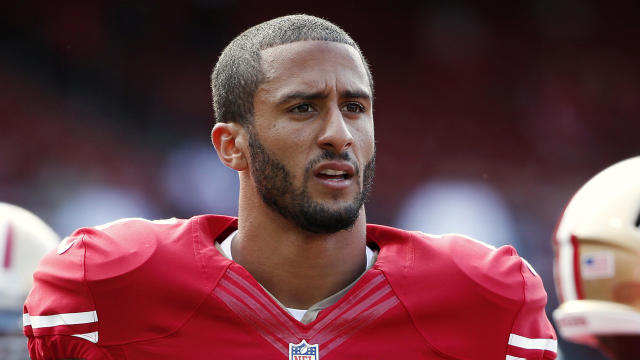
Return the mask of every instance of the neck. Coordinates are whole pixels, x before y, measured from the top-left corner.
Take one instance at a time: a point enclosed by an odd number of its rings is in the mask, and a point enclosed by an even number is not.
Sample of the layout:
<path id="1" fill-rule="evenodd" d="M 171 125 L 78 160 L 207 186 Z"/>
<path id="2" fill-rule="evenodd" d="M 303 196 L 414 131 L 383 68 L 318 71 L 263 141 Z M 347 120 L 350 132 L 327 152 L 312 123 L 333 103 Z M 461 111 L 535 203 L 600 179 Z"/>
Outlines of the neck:
<path id="1" fill-rule="evenodd" d="M 351 229 L 329 234 L 315 234 L 305 231 L 269 208 L 261 200 L 254 197 L 250 199 L 243 195 L 241 190 L 239 213 L 238 232 L 232 246 L 233 260 L 241 265 L 264 287 L 286 307 L 305 309 L 343 289 L 361 275 L 366 266 L 366 220 L 363 208 L 360 215 Z"/>

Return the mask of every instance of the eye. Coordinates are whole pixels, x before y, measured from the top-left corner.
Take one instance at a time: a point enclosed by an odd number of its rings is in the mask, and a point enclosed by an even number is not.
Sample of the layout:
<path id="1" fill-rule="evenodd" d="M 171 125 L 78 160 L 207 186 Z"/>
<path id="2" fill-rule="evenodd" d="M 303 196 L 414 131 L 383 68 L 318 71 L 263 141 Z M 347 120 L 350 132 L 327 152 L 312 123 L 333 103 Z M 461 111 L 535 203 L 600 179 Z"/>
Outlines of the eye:
<path id="1" fill-rule="evenodd" d="M 347 112 L 364 113 L 365 111 L 365 107 L 361 104 L 357 102 L 350 102 L 343 105 L 342 110 Z"/>
<path id="2" fill-rule="evenodd" d="M 308 113 L 314 111 L 312 104 L 308 103 L 301 103 L 303 104 L 299 104 L 293 107 L 290 111 L 296 113 Z"/>

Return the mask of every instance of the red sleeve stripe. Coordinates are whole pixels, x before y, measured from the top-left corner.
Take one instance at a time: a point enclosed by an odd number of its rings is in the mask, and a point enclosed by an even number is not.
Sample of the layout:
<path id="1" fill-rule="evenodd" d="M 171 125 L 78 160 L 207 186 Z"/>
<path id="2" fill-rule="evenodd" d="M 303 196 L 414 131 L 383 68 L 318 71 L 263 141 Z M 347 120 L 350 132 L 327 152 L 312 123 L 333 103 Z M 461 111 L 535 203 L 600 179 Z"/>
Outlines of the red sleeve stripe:
<path id="1" fill-rule="evenodd" d="M 90 311 L 86 312 L 69 313 L 41 316 L 32 316 L 27 313 L 23 314 L 23 326 L 30 326 L 34 329 L 53 327 L 63 325 L 72 325 L 93 323 L 98 321 L 97 315 L 96 311 Z"/>
<path id="2" fill-rule="evenodd" d="M 536 350 L 544 350 L 546 351 L 557 352 L 557 340 L 553 339 L 535 339 L 524 337 L 513 333 L 510 334 L 508 343 L 509 345 L 525 349 Z"/>

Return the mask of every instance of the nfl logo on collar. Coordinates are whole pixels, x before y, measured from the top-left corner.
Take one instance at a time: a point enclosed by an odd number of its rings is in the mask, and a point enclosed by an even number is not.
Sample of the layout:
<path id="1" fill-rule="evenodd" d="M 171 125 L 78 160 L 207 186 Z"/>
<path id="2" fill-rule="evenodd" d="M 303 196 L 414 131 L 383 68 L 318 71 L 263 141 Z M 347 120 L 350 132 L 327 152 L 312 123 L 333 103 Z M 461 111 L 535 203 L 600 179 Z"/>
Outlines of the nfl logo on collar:
<path id="1" fill-rule="evenodd" d="M 289 343 L 289 360 L 318 360 L 319 358 L 318 344 L 313 345 L 309 345 L 306 340 L 302 340 L 299 344 L 295 344 Z"/>

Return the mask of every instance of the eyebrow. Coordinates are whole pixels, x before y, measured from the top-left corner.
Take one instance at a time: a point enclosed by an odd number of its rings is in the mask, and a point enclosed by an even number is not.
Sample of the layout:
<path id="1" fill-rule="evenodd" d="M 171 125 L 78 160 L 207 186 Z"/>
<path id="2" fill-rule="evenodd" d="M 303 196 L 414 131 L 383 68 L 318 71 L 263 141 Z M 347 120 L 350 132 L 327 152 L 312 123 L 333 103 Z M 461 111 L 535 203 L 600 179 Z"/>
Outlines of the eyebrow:
<path id="1" fill-rule="evenodd" d="M 296 100 L 313 100 L 324 99 L 328 97 L 328 93 L 319 91 L 315 92 L 296 91 L 285 95 L 278 100 L 278 104 L 284 104 Z M 345 90 L 339 95 L 343 98 L 363 99 L 371 102 L 371 97 L 369 93 L 365 91 L 357 90 Z"/>
<path id="2" fill-rule="evenodd" d="M 301 91 L 296 91 L 298 92 L 293 92 L 285 95 L 278 100 L 278 104 L 284 104 L 296 100 L 314 100 L 327 98 L 328 94 L 321 92 L 314 92 L 310 93 Z"/>
<path id="3" fill-rule="evenodd" d="M 349 98 L 362 99 L 370 101 L 371 100 L 371 96 L 368 92 L 359 90 L 347 90 L 342 93 L 342 97 Z"/>

